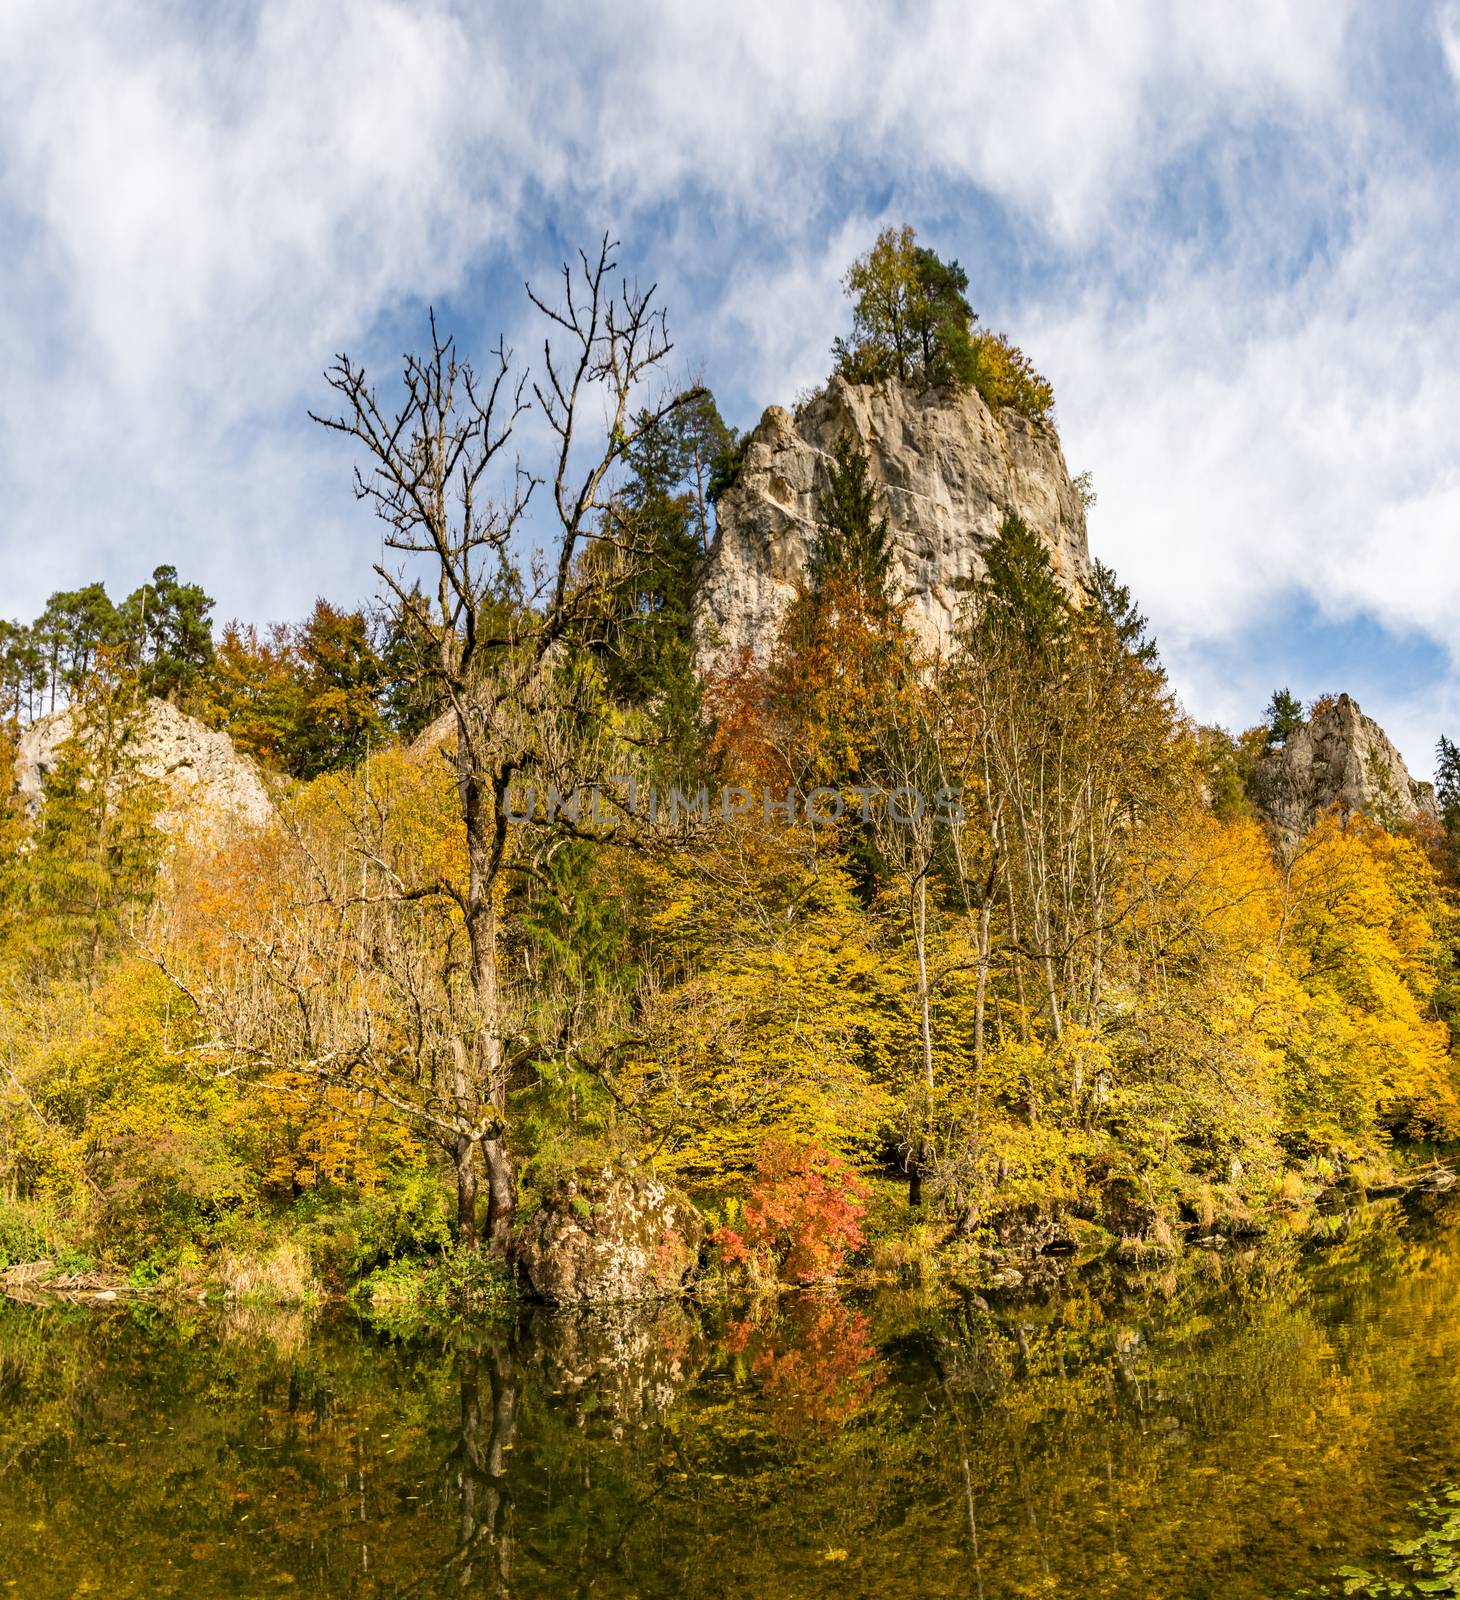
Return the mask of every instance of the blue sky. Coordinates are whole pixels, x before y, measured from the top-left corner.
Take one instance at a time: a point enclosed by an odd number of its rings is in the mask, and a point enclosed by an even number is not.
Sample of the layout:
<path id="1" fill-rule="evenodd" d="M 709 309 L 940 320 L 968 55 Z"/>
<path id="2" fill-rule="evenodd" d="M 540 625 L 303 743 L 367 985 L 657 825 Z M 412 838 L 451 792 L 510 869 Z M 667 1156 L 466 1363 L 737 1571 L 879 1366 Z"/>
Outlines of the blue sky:
<path id="1" fill-rule="evenodd" d="M 968 269 L 983 321 L 1014 335 L 1052 380 L 1070 469 L 1094 474 L 1091 546 L 1130 582 L 1152 618 L 1177 685 L 1193 714 L 1239 726 L 1255 720 L 1273 687 L 1353 693 L 1427 775 L 1436 734 L 1460 729 L 1460 5 L 1301 3 L 873 6 L 855 0 L 589 6 L 262 0 L 253 6 L 5 1 L 0 33 L 0 615 L 33 615 L 50 591 L 100 576 L 122 593 L 164 559 L 209 586 L 223 616 L 294 617 L 318 594 L 365 599 L 379 538 L 350 495 L 347 458 L 305 418 L 331 354 L 346 347 L 386 376 L 433 301 L 479 352 L 503 329 L 526 356 L 535 344 L 520 282 L 548 278 L 564 252 L 611 227 L 627 267 L 662 284 L 680 373 L 704 376 L 739 426 L 825 376 L 830 341 L 846 324 L 838 277 L 885 223 L 905 221 Z"/>

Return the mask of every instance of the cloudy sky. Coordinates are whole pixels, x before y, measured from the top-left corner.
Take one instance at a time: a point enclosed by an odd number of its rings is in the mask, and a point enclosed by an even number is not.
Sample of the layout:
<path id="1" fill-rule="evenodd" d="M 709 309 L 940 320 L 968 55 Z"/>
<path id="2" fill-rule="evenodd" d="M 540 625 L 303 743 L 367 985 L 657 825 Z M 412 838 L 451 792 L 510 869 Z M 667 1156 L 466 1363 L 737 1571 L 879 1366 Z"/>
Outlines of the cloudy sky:
<path id="1" fill-rule="evenodd" d="M 623 264 L 661 283 L 682 372 L 702 375 L 739 426 L 825 376 L 829 344 L 847 318 L 837 279 L 883 224 L 904 221 L 968 269 L 982 320 L 1015 336 L 1053 382 L 1067 460 L 1094 477 L 1091 546 L 1137 590 L 1188 707 L 1201 718 L 1246 725 L 1280 682 L 1302 695 L 1349 689 L 1428 775 L 1436 734 L 1460 729 L 1460 5 L 1304 3 L 860 4 L 853 0 L 594 5 L 265 0 L 253 5 L 2 0 L 0 16 L 0 615 L 33 616 L 51 591 L 100 577 L 122 594 L 164 559 L 210 588 L 223 616 L 295 617 L 319 594 L 365 599 L 379 538 L 352 499 L 341 446 L 306 420 L 330 355 L 345 347 L 387 373 L 433 304 L 478 352 L 500 331 L 532 348 L 521 286 L 609 227 L 623 240 Z"/>

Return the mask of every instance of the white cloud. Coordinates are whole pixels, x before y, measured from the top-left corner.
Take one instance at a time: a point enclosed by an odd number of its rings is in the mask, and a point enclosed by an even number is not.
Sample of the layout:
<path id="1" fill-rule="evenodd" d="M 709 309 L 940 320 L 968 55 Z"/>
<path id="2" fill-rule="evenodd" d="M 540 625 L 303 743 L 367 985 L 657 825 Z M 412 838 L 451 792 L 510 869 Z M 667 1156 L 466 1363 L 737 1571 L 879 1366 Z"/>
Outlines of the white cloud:
<path id="1" fill-rule="evenodd" d="M 1447 67 L 1456 86 L 1460 89 L 1460 5 L 1449 3 L 1440 7 L 1436 20 L 1436 31 Z"/>
<path id="2" fill-rule="evenodd" d="M 1460 660 L 1460 375 L 1451 356 L 1460 341 L 1460 308 L 1451 271 L 1453 237 L 1429 187 L 1400 176 L 1397 168 L 1344 208 L 1336 244 L 1294 279 L 1267 280 L 1249 259 L 1204 266 L 1182 253 L 1152 277 L 1135 303 L 1097 290 L 1075 305 L 1059 301 L 1028 307 L 1027 341 L 1048 361 L 1060 400 L 1064 445 L 1074 467 L 1093 466 L 1100 499 L 1091 519 L 1092 541 L 1137 589 L 1172 653 L 1188 660 L 1187 696 L 1203 714 L 1230 716 L 1232 683 L 1202 672 L 1200 647 L 1251 636 L 1254 623 L 1299 593 L 1329 620 L 1368 616 L 1396 634 L 1422 632 Z M 1425 765 L 1438 724 L 1408 752 Z M 1248 253 L 1269 243 L 1264 235 L 1239 247 Z"/>
<path id="3" fill-rule="evenodd" d="M 1334 616 L 1359 610 L 1448 639 L 1460 589 L 1451 533 L 1460 504 L 1460 381 L 1453 372 L 1451 172 L 1430 171 L 1357 85 L 1374 56 L 1373 17 L 1325 2 L 1172 9 L 1153 0 L 978 7 L 954 0 L 905 13 L 864 0 L 545 8 L 267 0 L 246 12 L 12 0 L 0 13 L 0 363 L 0 472 L 8 489 L 0 615 L 34 611 L 51 588 L 103 574 L 118 588 L 164 558 L 203 578 L 231 612 L 298 612 L 318 589 L 359 595 L 376 542 L 349 500 L 340 454 L 302 418 L 329 355 L 345 343 L 390 368 L 399 315 L 428 296 L 475 307 L 474 278 L 511 260 L 538 269 L 604 225 L 625 231 L 637 262 L 660 265 L 683 359 L 739 395 L 786 401 L 821 375 L 841 314 L 835 280 L 882 219 L 937 215 L 966 264 L 980 260 L 982 240 L 947 218 L 961 194 L 996 208 L 1036 276 L 1005 291 L 1012 329 L 1056 380 L 1068 456 L 1097 477 L 1096 540 L 1139 591 L 1177 653 L 1242 633 L 1277 589 L 1298 588 Z M 1460 27 L 1453 5 L 1436 18 L 1434 43 L 1455 69 Z M 523 326 L 517 299 L 489 318 Z"/>

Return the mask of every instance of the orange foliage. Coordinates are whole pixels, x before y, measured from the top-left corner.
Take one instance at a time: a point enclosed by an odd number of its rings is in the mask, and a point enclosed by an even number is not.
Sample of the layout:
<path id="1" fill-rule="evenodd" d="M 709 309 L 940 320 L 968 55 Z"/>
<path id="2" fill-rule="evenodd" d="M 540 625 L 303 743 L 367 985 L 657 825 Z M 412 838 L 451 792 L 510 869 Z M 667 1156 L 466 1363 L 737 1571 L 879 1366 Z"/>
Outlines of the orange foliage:
<path id="1" fill-rule="evenodd" d="M 727 1349 L 749 1354 L 751 1369 L 773 1411 L 778 1430 L 789 1436 L 830 1432 L 847 1425 L 866 1409 L 886 1375 L 870 1336 L 870 1324 L 865 1314 L 850 1310 L 838 1297 L 818 1294 L 792 1300 L 785 1315 L 773 1315 L 766 1319 L 746 1318 L 730 1325 L 726 1332 Z"/>
<path id="2" fill-rule="evenodd" d="M 890 689 L 911 681 L 918 669 L 916 650 L 902 622 L 902 608 L 866 591 L 852 578 L 830 575 L 818 591 L 803 589 L 791 603 L 768 666 L 759 668 L 744 653 L 734 667 L 708 682 L 705 705 L 716 720 L 719 751 L 732 778 L 749 785 L 814 787 L 854 779 L 863 767 L 869 730 Z"/>
<path id="3" fill-rule="evenodd" d="M 844 1160 L 816 1144 L 797 1148 L 772 1140 L 760 1151 L 755 1182 L 745 1205 L 741 1230 L 721 1228 L 716 1236 L 724 1262 L 747 1263 L 754 1254 L 770 1257 L 784 1281 L 802 1283 L 833 1278 L 848 1254 L 863 1244 L 861 1223 L 866 1211 L 867 1188 Z"/>

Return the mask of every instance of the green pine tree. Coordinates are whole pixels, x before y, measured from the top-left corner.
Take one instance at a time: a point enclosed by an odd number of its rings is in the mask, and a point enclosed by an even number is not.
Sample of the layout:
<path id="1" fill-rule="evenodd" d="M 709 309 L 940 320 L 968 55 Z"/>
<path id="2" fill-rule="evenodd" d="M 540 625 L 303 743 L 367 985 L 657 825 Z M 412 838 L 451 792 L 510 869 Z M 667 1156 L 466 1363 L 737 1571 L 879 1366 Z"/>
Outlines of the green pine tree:
<path id="1" fill-rule="evenodd" d="M 1306 724 L 1302 704 L 1288 688 L 1281 688 L 1275 691 L 1264 713 L 1264 719 L 1267 729 L 1267 741 L 1270 748 L 1281 746 L 1295 733 Z"/>
<path id="2" fill-rule="evenodd" d="M 997 629 L 1019 638 L 1031 651 L 1046 652 L 1054 648 L 1067 636 L 1070 622 L 1070 602 L 1052 567 L 1047 546 L 1017 513 L 1006 512 L 997 537 L 985 553 L 986 573 L 973 592 L 976 621 L 982 629 Z"/>
<path id="3" fill-rule="evenodd" d="M 869 597 L 891 604 L 893 550 L 888 519 L 880 510 L 877 486 L 871 476 L 869 461 L 857 437 L 846 430 L 835 440 L 817 500 L 817 539 L 810 556 L 810 569 L 813 591 L 822 591 L 834 580 L 848 581 Z"/>

